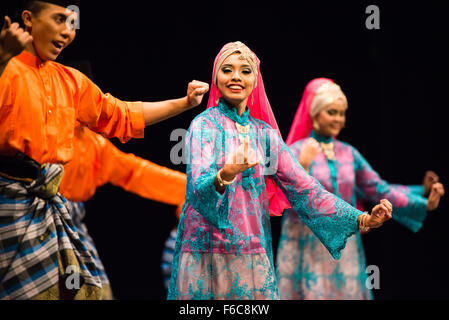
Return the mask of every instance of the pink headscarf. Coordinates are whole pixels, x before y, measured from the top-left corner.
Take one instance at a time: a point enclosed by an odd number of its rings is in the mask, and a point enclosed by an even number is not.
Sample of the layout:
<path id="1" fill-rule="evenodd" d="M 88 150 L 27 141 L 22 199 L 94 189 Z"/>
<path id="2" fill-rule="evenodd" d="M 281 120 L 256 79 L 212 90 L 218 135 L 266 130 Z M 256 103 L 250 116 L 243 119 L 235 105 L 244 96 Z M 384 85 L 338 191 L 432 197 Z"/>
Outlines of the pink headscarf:
<path id="1" fill-rule="evenodd" d="M 260 61 L 254 53 L 245 45 L 239 41 L 226 44 L 220 51 L 215 59 L 214 64 L 211 87 L 208 101 L 207 108 L 216 107 L 220 94 L 215 83 L 215 74 L 217 71 L 217 61 L 224 61 L 227 57 L 236 52 L 247 53 L 240 50 L 251 52 L 249 53 L 253 55 L 249 58 L 255 58 L 257 65 L 257 83 L 248 100 L 248 108 L 252 117 L 263 121 L 268 124 L 272 128 L 276 130 L 280 138 L 282 139 L 281 134 L 264 88 L 264 84 L 260 70 Z M 266 177 L 266 183 L 269 200 L 269 212 L 271 216 L 280 216 L 285 209 L 291 208 L 291 206 L 284 194 L 275 183 L 271 177 Z M 227 56 L 223 58 L 222 54 L 226 54 Z M 249 61 L 251 66 L 253 61 Z"/>
<path id="2" fill-rule="evenodd" d="M 316 78 L 308 83 L 304 91 L 301 101 L 299 105 L 292 125 L 286 141 L 286 145 L 290 146 L 299 140 L 305 138 L 309 136 L 313 126 L 312 122 L 313 122 L 310 112 L 311 105 L 315 96 L 316 91 L 324 84 L 330 82 L 335 82 L 331 79 L 325 78 Z"/>

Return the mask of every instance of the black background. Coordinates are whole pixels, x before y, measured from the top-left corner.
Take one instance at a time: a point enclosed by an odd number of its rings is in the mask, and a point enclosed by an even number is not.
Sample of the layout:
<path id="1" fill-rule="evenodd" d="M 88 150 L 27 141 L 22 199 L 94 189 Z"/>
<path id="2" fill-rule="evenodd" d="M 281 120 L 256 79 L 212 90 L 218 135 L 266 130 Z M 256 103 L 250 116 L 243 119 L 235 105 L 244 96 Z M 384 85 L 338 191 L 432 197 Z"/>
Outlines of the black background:
<path id="1" fill-rule="evenodd" d="M 449 172 L 446 162 L 448 143 L 447 127 L 449 80 L 449 3 L 445 1 L 428 1 L 417 4 L 403 1 L 335 3 L 328 2 L 283 4 L 277 0 L 269 3 L 247 2 L 210 3 L 205 2 L 141 1 L 128 0 L 120 3 L 105 1 L 83 1 L 81 6 L 80 29 L 74 43 L 62 53 L 58 61 L 67 62 L 76 59 L 90 60 L 95 81 L 100 88 L 123 100 L 155 101 L 185 96 L 187 83 L 193 79 L 210 82 L 214 57 L 225 43 L 238 40 L 244 42 L 258 55 L 267 93 L 282 133 L 286 138 L 305 86 L 311 79 L 322 76 L 331 78 L 342 87 L 349 100 L 347 126 L 338 138 L 355 146 L 385 180 L 393 183 L 420 184 L 426 170 L 435 170 L 444 184 L 448 180 Z M 165 299 L 160 264 L 164 241 L 176 222 L 175 207 L 140 198 L 109 185 L 98 189 L 94 198 L 88 201 L 86 223 L 94 240 L 111 281 L 115 297 L 119 299 Z M 420 231 L 414 234 L 393 221 L 363 237 L 367 262 L 380 267 L 380 289 L 373 292 L 375 299 L 447 299 L 449 283 L 447 264 L 449 249 L 449 210 L 447 200 L 443 198 L 439 209 L 429 215 Z M 176 144 L 169 139 L 171 131 L 176 128 L 187 129 L 192 119 L 205 108 L 207 97 L 200 106 L 179 116 L 145 129 L 145 138 L 122 144 L 114 139 L 114 144 L 123 150 L 176 170 L 185 171 L 185 166 L 171 164 L 170 149 Z M 365 27 L 366 7 L 374 3 L 380 7 L 380 30 L 369 30 Z M 272 225 L 275 253 L 280 229 L 280 218 L 272 218 Z M 11 15 L 12 9 L 5 10 Z"/>

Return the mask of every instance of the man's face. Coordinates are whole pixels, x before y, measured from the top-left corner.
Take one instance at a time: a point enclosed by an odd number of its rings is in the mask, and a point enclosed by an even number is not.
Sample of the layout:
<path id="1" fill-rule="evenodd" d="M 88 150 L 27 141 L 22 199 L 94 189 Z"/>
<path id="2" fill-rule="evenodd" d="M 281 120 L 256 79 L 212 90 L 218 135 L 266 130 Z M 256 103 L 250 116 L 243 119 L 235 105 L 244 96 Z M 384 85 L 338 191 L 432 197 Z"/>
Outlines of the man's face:
<path id="1" fill-rule="evenodd" d="M 75 38 L 76 32 L 75 28 L 72 28 L 71 20 L 78 18 L 76 13 L 63 7 L 48 3 L 46 3 L 45 7 L 36 15 L 31 14 L 31 19 L 25 22 L 27 29 L 31 29 L 31 34 L 33 37 L 33 42 L 36 53 L 43 60 L 55 60 L 64 48 L 68 46 Z"/>

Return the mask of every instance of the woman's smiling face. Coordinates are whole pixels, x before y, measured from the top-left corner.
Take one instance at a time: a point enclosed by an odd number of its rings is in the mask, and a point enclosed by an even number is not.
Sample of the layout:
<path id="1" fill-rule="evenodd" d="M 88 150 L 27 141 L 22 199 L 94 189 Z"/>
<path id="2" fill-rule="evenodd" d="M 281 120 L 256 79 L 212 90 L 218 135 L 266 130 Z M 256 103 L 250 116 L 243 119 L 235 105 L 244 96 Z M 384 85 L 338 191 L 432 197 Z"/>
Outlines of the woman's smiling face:
<path id="1" fill-rule="evenodd" d="M 217 87 L 222 97 L 227 101 L 234 106 L 240 105 L 243 101 L 247 100 L 252 91 L 253 91 L 256 79 L 254 71 L 246 60 L 241 58 L 241 54 L 237 52 L 232 54 L 224 60 L 217 74 Z"/>
<path id="2" fill-rule="evenodd" d="M 315 121 L 318 123 L 319 129 L 317 133 L 327 137 L 337 136 L 340 132 L 345 126 L 347 106 L 345 102 L 341 99 L 337 99 L 337 100 L 330 104 L 315 117 Z"/>

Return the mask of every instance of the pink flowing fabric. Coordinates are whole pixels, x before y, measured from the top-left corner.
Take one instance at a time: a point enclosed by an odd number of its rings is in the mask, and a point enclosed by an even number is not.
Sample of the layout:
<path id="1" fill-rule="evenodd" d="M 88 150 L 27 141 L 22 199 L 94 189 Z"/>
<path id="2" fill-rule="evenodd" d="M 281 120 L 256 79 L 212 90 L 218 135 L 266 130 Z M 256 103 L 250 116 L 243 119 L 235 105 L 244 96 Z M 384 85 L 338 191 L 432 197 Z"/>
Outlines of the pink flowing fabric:
<path id="1" fill-rule="evenodd" d="M 258 74 L 257 85 L 252 92 L 248 100 L 248 106 L 250 111 L 250 115 L 255 118 L 263 121 L 268 124 L 272 128 L 276 130 L 280 138 L 282 139 L 282 137 L 270 104 L 266 94 L 262 77 L 260 70 L 260 61 L 255 54 L 257 61 Z M 292 207 L 284 194 L 271 177 L 267 177 L 265 180 L 269 199 L 269 208 L 270 216 L 281 216 L 284 210 Z M 214 62 L 211 87 L 208 101 L 207 108 L 216 107 L 220 94 L 214 82 L 217 61 L 222 53 L 224 48 L 229 45 L 229 43 L 221 49 Z"/>
<path id="2" fill-rule="evenodd" d="M 297 141 L 301 139 L 305 138 L 309 136 L 313 126 L 312 123 L 312 119 L 310 115 L 310 108 L 314 98 L 316 91 L 324 84 L 330 82 L 335 82 L 331 79 L 325 78 L 316 78 L 308 83 L 304 91 L 303 96 L 299 105 L 292 125 L 286 141 L 286 145 L 290 146 Z"/>

